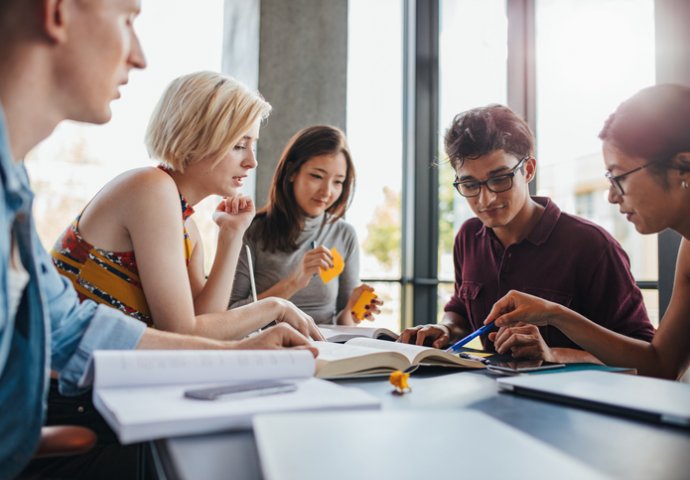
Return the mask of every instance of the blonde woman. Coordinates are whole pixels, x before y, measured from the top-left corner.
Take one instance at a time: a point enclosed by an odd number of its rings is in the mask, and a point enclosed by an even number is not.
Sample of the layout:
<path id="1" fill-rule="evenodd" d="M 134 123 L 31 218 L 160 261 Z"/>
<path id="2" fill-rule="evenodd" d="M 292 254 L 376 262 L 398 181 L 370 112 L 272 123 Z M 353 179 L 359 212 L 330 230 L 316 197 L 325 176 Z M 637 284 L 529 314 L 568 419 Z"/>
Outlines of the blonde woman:
<path id="1" fill-rule="evenodd" d="M 110 305 L 158 329 L 225 340 L 240 338 L 273 321 L 289 323 L 303 334 L 322 339 L 311 318 L 283 299 L 268 298 L 239 310 L 226 311 L 244 233 L 256 212 L 252 200 L 237 193 L 250 170 L 257 166 L 254 152 L 261 121 L 267 117 L 271 107 L 263 98 L 234 79 L 214 72 L 199 72 L 177 78 L 169 85 L 152 114 L 146 134 L 146 145 L 151 156 L 162 163 L 157 167 L 145 167 L 125 172 L 108 183 L 88 204 L 58 240 L 51 253 L 60 272 L 71 280 L 80 296 Z M 204 271 L 203 250 L 199 231 L 192 217 L 194 205 L 210 195 L 223 196 L 212 217 L 219 228 L 216 256 L 207 277 Z"/>
<path id="2" fill-rule="evenodd" d="M 236 340 L 273 321 L 286 323 L 247 341 L 236 344 L 238 348 L 265 348 L 267 337 L 292 331 L 291 325 L 304 334 L 320 337 L 312 319 L 284 299 L 266 299 L 233 312 L 226 311 L 243 234 L 255 213 L 252 201 L 237 192 L 248 172 L 256 166 L 253 148 L 258 138 L 260 123 L 270 112 L 270 105 L 234 79 L 213 72 L 199 72 L 175 79 L 163 94 L 151 117 L 146 135 L 146 142 L 150 155 L 162 164 L 125 172 L 105 185 L 87 205 L 57 241 L 51 253 L 58 271 L 70 279 L 82 301 L 88 299 L 113 307 L 157 329 L 220 340 Z M 54 476 L 53 470 L 67 469 L 66 478 L 130 478 L 137 451 L 119 445 L 115 436 L 92 405 L 90 392 L 74 396 L 61 395 L 56 380 L 52 378 L 48 394 L 47 424 L 83 424 L 98 433 L 98 446 L 89 456 L 67 465 L 52 462 L 36 465 L 38 476 Z M 192 216 L 193 206 L 210 195 L 223 196 L 213 216 L 218 227 L 217 251 L 211 270 L 206 278 L 200 235 Z M 113 337 L 126 333 L 113 328 Z"/>

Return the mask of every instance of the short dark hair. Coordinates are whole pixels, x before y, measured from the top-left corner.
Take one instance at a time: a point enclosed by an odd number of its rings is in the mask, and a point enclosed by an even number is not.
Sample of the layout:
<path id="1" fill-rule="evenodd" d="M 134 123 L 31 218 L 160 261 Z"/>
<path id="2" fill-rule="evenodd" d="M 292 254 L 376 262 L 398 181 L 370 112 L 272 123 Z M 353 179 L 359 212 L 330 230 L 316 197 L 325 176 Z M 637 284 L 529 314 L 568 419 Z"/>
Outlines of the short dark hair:
<path id="1" fill-rule="evenodd" d="M 483 107 L 476 108 L 457 114 L 445 135 L 445 151 L 454 169 L 460 167 L 466 159 L 475 159 L 496 150 L 503 150 L 519 158 L 532 156 L 534 151 L 534 136 L 527 123 L 519 116 L 509 108 L 498 104 L 494 104 Z"/>
<path id="2" fill-rule="evenodd" d="M 343 153 L 347 167 L 346 176 L 340 196 L 327 211 L 331 222 L 343 218 L 349 205 L 354 191 L 355 177 L 355 169 L 345 135 L 339 128 L 328 125 L 315 125 L 299 131 L 288 142 L 277 165 L 266 205 L 257 213 L 255 221 L 259 222 L 254 239 L 261 241 L 265 249 L 273 252 L 277 250 L 291 252 L 297 248 L 297 240 L 304 226 L 304 214 L 296 202 L 292 178 L 306 162 L 317 156 Z"/>
<path id="3" fill-rule="evenodd" d="M 649 168 L 658 175 L 671 166 L 675 156 L 682 152 L 690 152 L 690 87 L 676 84 L 661 84 L 643 89 L 621 104 L 609 117 L 600 133 L 599 138 L 610 143 L 625 154 L 635 157 L 639 157 L 653 163 Z"/>

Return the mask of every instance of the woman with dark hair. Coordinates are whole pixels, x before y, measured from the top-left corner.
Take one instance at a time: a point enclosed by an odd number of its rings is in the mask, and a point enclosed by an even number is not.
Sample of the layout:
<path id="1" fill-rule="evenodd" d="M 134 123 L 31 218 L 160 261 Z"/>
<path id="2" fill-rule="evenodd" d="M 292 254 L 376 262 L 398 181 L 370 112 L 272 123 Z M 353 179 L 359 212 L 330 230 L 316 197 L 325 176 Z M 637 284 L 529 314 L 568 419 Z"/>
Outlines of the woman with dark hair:
<path id="1" fill-rule="evenodd" d="M 337 128 L 325 125 L 315 125 L 297 132 L 288 143 L 277 166 L 267 204 L 256 216 L 245 235 L 245 241 L 251 250 L 258 298 L 277 297 L 288 299 L 312 317 L 316 323 L 351 325 L 360 322 L 350 311 L 362 292 L 373 289 L 365 285 L 355 286 L 359 281 L 359 248 L 354 228 L 343 219 L 354 191 L 355 171 L 344 133 Z M 249 268 L 247 256 L 242 255 L 239 262 L 229 308 L 234 308 L 251 302 Z M 333 267 L 334 261 L 331 249 L 335 249 L 344 261 L 345 266 L 340 276 L 325 284 L 317 273 Z M 367 307 L 366 319 L 372 319 L 381 301 L 373 300 Z"/>
<path id="2" fill-rule="evenodd" d="M 672 298 L 656 334 L 650 343 L 623 336 L 603 328 L 568 308 L 521 292 L 511 291 L 495 304 L 485 323 L 495 320 L 497 326 L 510 328 L 520 322 L 541 326 L 550 325 L 559 329 L 575 342 L 607 364 L 636 368 L 640 374 L 675 379 L 680 377 L 690 364 L 690 184 L 690 87 L 677 85 L 658 85 L 641 91 L 623 103 L 609 118 L 600 134 L 603 144 L 604 161 L 607 168 L 606 177 L 610 182 L 608 202 L 618 205 L 620 212 L 643 234 L 658 233 L 670 227 L 682 236 L 677 262 Z"/>

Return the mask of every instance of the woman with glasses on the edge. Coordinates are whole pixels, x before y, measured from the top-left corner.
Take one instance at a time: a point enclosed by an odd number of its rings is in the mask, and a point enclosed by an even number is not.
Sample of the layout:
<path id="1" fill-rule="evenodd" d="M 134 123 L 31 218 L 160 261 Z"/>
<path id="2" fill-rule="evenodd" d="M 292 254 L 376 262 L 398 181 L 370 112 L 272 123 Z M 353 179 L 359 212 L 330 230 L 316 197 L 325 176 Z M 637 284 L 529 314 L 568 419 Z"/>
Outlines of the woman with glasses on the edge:
<path id="1" fill-rule="evenodd" d="M 630 272 L 628 259 L 621 247 L 604 229 L 584 219 L 564 213 L 547 197 L 530 197 L 529 184 L 536 172 L 533 135 L 526 122 L 508 108 L 498 104 L 465 111 L 456 116 L 445 137 L 446 152 L 456 175 L 455 188 L 466 201 L 476 216 L 463 224 L 456 237 L 454 247 L 455 291 L 446 307 L 441 323 L 406 329 L 400 341 L 443 348 L 481 327 L 493 304 L 511 289 L 521 290 L 570 308 L 591 318 L 603 328 L 645 341 L 651 340 L 654 330 L 647 317 L 641 294 Z M 520 324 L 509 329 L 503 328 L 482 338 L 485 348 L 519 357 L 561 362 L 597 362 L 597 358 L 583 350 L 559 331 L 551 327 L 538 328 L 532 325 Z"/>
<path id="2" fill-rule="evenodd" d="M 657 333 L 650 343 L 622 336 L 603 328 L 590 320 L 588 315 L 522 292 L 512 291 L 495 304 L 486 321 L 496 320 L 496 324 L 506 330 L 526 323 L 558 329 L 579 345 L 607 364 L 636 368 L 640 374 L 675 379 L 680 377 L 690 364 L 690 183 L 690 87 L 677 85 L 658 85 L 641 91 L 620 105 L 607 121 L 599 136 L 603 141 L 604 161 L 607 169 L 606 176 L 611 183 L 608 198 L 642 234 L 657 233 L 669 228 L 682 235 L 676 269 L 672 297 Z"/>

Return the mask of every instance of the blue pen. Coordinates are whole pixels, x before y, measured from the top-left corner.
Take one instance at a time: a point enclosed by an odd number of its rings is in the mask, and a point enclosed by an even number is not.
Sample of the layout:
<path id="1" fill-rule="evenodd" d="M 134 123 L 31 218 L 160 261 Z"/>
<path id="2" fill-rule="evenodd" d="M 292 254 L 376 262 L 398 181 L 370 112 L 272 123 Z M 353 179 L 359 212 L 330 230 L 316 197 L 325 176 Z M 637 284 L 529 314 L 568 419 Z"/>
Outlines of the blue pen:
<path id="1" fill-rule="evenodd" d="M 312 240 L 310 245 L 312 250 L 316 248 L 317 244 L 316 246 L 316 241 Z M 312 276 L 312 277 L 316 277 L 317 274 L 315 272 Z"/>
<path id="2" fill-rule="evenodd" d="M 493 321 L 481 327 L 472 333 L 461 339 L 448 348 L 446 352 L 452 353 L 456 353 L 460 348 L 468 343 L 475 338 L 487 332 L 494 327 L 494 321 Z"/>

